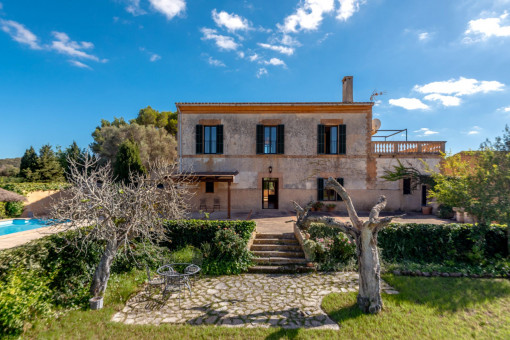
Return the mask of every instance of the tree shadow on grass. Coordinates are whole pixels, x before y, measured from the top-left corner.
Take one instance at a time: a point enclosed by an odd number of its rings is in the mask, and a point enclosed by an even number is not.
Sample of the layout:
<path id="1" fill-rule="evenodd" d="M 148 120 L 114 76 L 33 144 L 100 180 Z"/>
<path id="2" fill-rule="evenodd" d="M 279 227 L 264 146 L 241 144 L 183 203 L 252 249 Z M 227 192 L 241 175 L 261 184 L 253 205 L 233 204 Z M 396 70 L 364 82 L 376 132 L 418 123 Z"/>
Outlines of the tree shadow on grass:
<path id="1" fill-rule="evenodd" d="M 471 308 L 503 298 L 510 298 L 510 281 L 503 279 L 482 279 L 460 278 L 424 277 L 408 277 L 388 275 L 384 277 L 387 282 L 400 292 L 400 294 L 394 295 L 383 295 L 383 300 L 387 299 L 398 305 L 409 302 L 428 306 L 435 309 L 440 312 L 454 312 L 468 308 Z"/>

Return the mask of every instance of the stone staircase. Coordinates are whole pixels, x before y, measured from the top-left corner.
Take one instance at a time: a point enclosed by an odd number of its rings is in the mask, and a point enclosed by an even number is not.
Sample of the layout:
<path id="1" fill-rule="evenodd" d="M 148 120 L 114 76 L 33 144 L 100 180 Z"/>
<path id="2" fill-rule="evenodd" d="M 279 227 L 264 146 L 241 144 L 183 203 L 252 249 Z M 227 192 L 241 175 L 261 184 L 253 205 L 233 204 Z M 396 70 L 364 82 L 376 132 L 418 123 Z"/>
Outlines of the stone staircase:
<path id="1" fill-rule="evenodd" d="M 249 268 L 249 272 L 256 273 L 289 273 L 314 271 L 315 268 L 306 266 L 307 262 L 301 247 L 293 233 L 257 233 L 250 249 L 256 257 L 254 261 L 256 265 Z"/>

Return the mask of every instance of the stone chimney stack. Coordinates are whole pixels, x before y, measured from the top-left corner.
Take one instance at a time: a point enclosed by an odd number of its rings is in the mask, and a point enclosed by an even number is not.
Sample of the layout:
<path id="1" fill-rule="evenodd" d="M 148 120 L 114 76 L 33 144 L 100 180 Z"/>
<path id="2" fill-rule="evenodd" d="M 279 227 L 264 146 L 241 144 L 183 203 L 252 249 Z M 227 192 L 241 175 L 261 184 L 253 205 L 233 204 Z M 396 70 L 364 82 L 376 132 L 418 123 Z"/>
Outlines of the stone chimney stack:
<path id="1" fill-rule="evenodd" d="M 342 94 L 343 94 L 342 102 L 345 103 L 352 103 L 353 101 L 353 76 L 345 76 L 342 81 L 342 86 L 343 90 Z"/>

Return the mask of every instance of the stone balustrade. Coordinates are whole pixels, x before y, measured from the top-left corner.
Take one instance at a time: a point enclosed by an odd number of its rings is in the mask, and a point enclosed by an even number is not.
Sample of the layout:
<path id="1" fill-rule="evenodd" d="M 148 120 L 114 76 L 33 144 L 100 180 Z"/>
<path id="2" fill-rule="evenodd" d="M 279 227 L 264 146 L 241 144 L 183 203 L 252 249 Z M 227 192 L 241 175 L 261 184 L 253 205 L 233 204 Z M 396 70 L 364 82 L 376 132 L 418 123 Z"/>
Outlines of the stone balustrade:
<path id="1" fill-rule="evenodd" d="M 431 154 L 438 155 L 445 152 L 445 141 L 428 141 L 424 142 L 418 141 L 371 141 L 371 150 L 373 154 L 385 155 L 408 154 Z"/>

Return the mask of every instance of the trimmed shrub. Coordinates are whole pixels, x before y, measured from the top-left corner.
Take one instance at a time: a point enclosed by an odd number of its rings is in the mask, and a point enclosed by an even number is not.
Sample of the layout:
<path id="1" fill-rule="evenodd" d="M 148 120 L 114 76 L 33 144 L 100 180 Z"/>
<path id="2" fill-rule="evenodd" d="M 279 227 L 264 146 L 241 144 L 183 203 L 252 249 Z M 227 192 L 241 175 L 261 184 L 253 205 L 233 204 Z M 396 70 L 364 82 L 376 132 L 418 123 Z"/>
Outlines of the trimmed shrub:
<path id="1" fill-rule="evenodd" d="M 8 217 L 6 213 L 5 208 L 6 202 L 0 202 L 0 219 L 3 219 Z"/>
<path id="2" fill-rule="evenodd" d="M 226 229 L 231 229 L 247 243 L 256 225 L 254 221 L 243 221 L 241 220 L 235 221 L 198 220 L 194 219 L 189 220 L 185 220 L 167 221 L 166 226 L 167 230 L 167 235 L 171 242 L 162 244 L 167 246 L 171 249 L 179 249 L 184 247 L 187 245 L 192 245 L 198 248 L 202 247 L 202 244 L 211 242 L 215 238 L 217 230 L 228 228 Z"/>
<path id="3" fill-rule="evenodd" d="M 204 274 L 218 275 L 227 274 L 238 274 L 246 270 L 251 263 L 252 255 L 246 248 L 249 239 L 256 226 L 255 221 L 226 221 L 204 220 L 179 220 L 177 221 L 167 221 L 167 227 L 168 231 L 167 235 L 171 241 L 170 243 L 165 243 L 171 250 L 178 249 L 191 245 L 202 250 L 203 256 L 202 270 Z"/>
<path id="4" fill-rule="evenodd" d="M 480 264 L 483 260 L 504 258 L 508 256 L 506 226 L 494 225 L 487 227 L 469 224 L 445 224 L 441 225 L 427 224 L 403 224 L 393 223 L 379 232 L 378 241 L 379 246 L 382 250 L 382 255 L 385 261 L 397 261 L 406 260 L 424 263 L 440 263 L 447 261 L 463 263 Z"/>
<path id="5" fill-rule="evenodd" d="M 319 269 L 324 270 L 336 270 L 344 268 L 352 263 L 352 261 L 355 257 L 355 244 L 350 241 L 347 237 L 336 228 L 328 227 L 322 224 L 313 223 L 308 230 L 310 237 L 309 243 L 313 242 L 315 247 L 314 260 L 319 265 Z"/>

